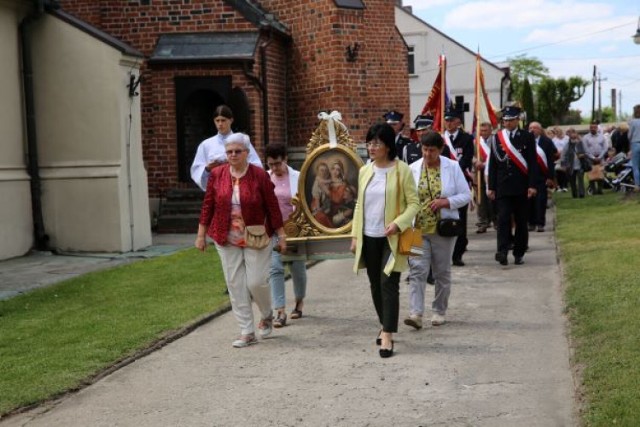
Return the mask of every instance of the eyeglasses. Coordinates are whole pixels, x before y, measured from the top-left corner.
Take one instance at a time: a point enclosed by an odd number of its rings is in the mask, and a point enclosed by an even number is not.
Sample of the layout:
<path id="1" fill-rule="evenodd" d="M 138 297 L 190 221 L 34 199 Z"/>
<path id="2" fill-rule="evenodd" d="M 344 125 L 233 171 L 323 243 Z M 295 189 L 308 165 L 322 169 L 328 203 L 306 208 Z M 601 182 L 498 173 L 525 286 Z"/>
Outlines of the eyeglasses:
<path id="1" fill-rule="evenodd" d="M 245 151 L 245 150 L 240 149 L 236 149 L 234 150 L 226 150 L 226 155 L 231 155 L 233 154 L 238 155 Z"/>
<path id="2" fill-rule="evenodd" d="M 267 165 L 270 167 L 268 168 L 280 167 L 283 163 L 283 161 L 278 161 L 274 162 L 267 162 Z"/>
<path id="3" fill-rule="evenodd" d="M 366 144 L 368 148 L 379 148 L 385 145 L 383 144 L 385 143 L 377 142 L 367 142 Z"/>

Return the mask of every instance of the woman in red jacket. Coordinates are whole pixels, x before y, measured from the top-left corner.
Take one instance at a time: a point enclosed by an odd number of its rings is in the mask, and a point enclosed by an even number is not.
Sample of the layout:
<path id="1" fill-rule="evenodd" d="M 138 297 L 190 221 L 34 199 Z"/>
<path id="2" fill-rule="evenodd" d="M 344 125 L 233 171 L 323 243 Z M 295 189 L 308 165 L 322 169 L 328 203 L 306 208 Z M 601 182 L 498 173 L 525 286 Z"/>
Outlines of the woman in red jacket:
<path id="1" fill-rule="evenodd" d="M 235 347 L 240 348 L 256 343 L 253 314 L 251 302 L 255 301 L 261 314 L 258 330 L 263 339 L 272 332 L 272 316 L 270 290 L 268 280 L 273 246 L 271 238 L 265 247 L 259 249 L 248 247 L 245 232 L 247 226 L 264 225 L 267 234 L 270 238 L 276 231 L 280 251 L 284 252 L 286 245 L 283 222 L 273 184 L 265 170 L 247 162 L 250 146 L 249 138 L 245 134 L 237 133 L 227 138 L 225 142 L 225 150 L 228 162 L 212 170 L 207 186 L 205 197 L 203 202 L 195 246 L 203 252 L 206 248 L 206 234 L 213 239 L 220 258 L 232 306 L 232 310 L 241 329 L 241 336 L 231 344 Z"/>

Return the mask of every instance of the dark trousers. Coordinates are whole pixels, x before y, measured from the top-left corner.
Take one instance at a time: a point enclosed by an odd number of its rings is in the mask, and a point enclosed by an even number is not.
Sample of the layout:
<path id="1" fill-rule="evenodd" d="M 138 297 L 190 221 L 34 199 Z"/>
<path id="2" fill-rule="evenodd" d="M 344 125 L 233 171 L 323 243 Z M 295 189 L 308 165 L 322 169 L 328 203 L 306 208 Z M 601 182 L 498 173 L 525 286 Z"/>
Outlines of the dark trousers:
<path id="1" fill-rule="evenodd" d="M 468 243 L 467 234 L 467 218 L 468 204 L 463 207 L 458 209 L 459 214 L 462 225 L 462 233 L 457 237 L 452 257 L 453 260 L 457 259 L 461 260 L 463 255 L 466 251 Z"/>
<path id="2" fill-rule="evenodd" d="M 568 178 L 566 171 L 563 169 L 556 169 L 556 177 L 557 183 L 559 188 L 567 188 Z"/>
<path id="3" fill-rule="evenodd" d="M 582 198 L 585 196 L 584 179 L 584 172 L 581 170 L 573 170 L 569 178 L 569 182 L 571 189 L 572 197 L 574 198 L 578 197 Z"/>
<path id="4" fill-rule="evenodd" d="M 383 271 L 387 261 L 391 254 L 387 238 L 383 237 L 377 238 L 364 236 L 362 254 L 366 267 L 367 274 L 370 284 L 371 293 L 375 309 L 384 332 L 397 332 L 397 328 L 399 315 L 399 286 L 400 272 L 392 272 L 389 277 Z"/>
<path id="5" fill-rule="evenodd" d="M 513 215 L 515 225 L 515 230 L 513 254 L 516 257 L 523 257 L 528 244 L 528 229 L 527 225 L 528 213 L 528 199 L 525 194 L 520 196 L 503 196 L 497 200 L 498 227 L 497 238 L 497 250 L 501 253 L 507 254 L 510 245 L 511 237 L 511 219 Z"/>
<path id="6" fill-rule="evenodd" d="M 486 194 L 486 179 L 483 172 L 481 175 L 481 179 L 480 184 L 481 188 L 480 195 L 480 199 L 477 206 L 478 227 L 489 227 L 493 221 L 494 225 L 496 220 L 495 214 L 495 210 L 494 206 L 495 202 L 491 201 Z"/>
<path id="7" fill-rule="evenodd" d="M 528 221 L 531 226 L 545 226 L 546 222 L 546 213 L 548 197 L 547 187 L 544 182 L 535 186 L 537 193 L 535 197 L 529 199 L 529 217 Z"/>

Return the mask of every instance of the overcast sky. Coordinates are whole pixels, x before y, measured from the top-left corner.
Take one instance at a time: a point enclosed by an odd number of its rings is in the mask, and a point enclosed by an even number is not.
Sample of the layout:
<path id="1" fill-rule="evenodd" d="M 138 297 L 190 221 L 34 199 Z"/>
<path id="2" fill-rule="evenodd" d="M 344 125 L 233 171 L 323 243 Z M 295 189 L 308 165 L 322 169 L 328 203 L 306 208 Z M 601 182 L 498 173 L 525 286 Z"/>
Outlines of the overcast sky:
<path id="1" fill-rule="evenodd" d="M 633 105 L 640 104 L 640 45 L 634 44 L 631 36 L 636 33 L 640 11 L 640 0 L 611 0 L 607 1 L 575 0 L 522 0 L 516 1 L 494 0 L 404 0 L 402 4 L 412 6 L 415 15 L 473 51 L 479 49 L 482 57 L 497 64 L 520 54 L 539 58 L 549 70 L 552 77 L 568 77 L 576 75 L 591 81 L 595 64 L 601 76 L 601 99 L 603 107 L 611 105 L 611 89 L 622 92 L 622 112 L 631 114 Z M 581 109 L 584 117 L 590 117 L 592 104 L 592 87 L 589 86 L 584 96 L 571 107 Z M 596 109 L 598 105 L 598 93 L 596 89 Z M 473 63 L 469 67 L 473 73 Z"/>

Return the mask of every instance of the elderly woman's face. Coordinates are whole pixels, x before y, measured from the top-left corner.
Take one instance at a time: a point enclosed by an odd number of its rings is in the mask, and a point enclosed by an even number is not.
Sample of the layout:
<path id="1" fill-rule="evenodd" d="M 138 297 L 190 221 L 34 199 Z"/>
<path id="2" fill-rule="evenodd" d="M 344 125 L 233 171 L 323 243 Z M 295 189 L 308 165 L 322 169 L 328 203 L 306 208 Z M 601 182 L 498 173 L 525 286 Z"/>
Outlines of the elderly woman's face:
<path id="1" fill-rule="evenodd" d="M 228 161 L 230 165 L 235 166 L 240 165 L 247 162 L 248 152 L 244 144 L 238 143 L 231 143 L 226 145 L 225 146 L 225 150 Z"/>
<path id="2" fill-rule="evenodd" d="M 230 132 L 233 120 L 223 116 L 218 116 L 214 118 L 214 123 L 218 132 L 219 133 L 224 135 Z"/>
<path id="3" fill-rule="evenodd" d="M 435 166 L 439 163 L 439 158 L 442 148 L 438 148 L 435 146 L 428 146 L 422 145 L 422 153 L 424 162 L 429 166 Z"/>

